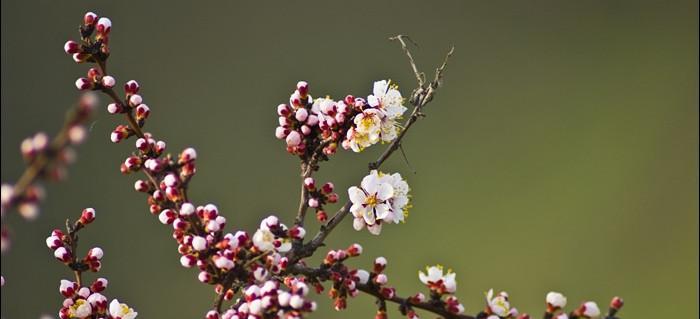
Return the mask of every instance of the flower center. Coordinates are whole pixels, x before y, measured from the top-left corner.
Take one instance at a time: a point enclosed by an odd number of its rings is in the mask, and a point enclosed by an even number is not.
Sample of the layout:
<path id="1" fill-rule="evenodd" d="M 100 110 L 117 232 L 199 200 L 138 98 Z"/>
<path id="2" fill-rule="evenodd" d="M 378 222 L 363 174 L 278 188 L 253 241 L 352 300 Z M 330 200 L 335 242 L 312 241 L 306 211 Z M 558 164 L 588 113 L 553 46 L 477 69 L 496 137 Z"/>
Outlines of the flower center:
<path id="1" fill-rule="evenodd" d="M 370 195 L 372 196 L 367 197 L 366 202 L 367 205 L 371 207 L 375 207 L 378 203 L 378 198 L 377 200 L 376 194 L 374 195 Z"/>
<path id="2" fill-rule="evenodd" d="M 362 127 L 366 130 L 367 130 L 373 125 L 374 121 L 372 117 L 370 116 L 366 116 L 362 118 L 361 123 Z"/>

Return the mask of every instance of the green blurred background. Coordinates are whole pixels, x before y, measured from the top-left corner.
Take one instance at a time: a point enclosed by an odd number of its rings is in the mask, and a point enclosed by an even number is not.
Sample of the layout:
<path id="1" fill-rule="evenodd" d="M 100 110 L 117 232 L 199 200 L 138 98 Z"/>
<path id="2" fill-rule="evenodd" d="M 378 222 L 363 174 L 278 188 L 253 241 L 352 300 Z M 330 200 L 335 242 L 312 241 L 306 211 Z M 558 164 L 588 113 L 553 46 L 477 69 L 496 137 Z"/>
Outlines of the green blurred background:
<path id="1" fill-rule="evenodd" d="M 614 294 L 626 297 L 625 318 L 686 318 L 698 316 L 698 1 L 358 1 L 343 4 L 333 1 L 108 2 L 31 0 L 2 2 L 2 181 L 15 181 L 24 167 L 17 149 L 21 139 L 39 130 L 55 133 L 67 107 L 77 99 L 73 81 L 86 72 L 86 66 L 74 64 L 62 51 L 63 42 L 77 37 L 76 27 L 87 9 L 111 17 L 113 22 L 111 70 L 119 81 L 137 79 L 153 112 L 147 128 L 168 142 L 171 152 L 195 145 L 201 158 L 190 194 L 198 203 L 215 202 L 235 229 L 254 230 L 260 219 L 273 211 L 290 222 L 298 199 L 297 162 L 273 136 L 276 104 L 286 101 L 298 79 L 310 81 L 313 96 L 368 95 L 374 79 L 392 78 L 407 96 L 415 84 L 404 55 L 387 37 L 399 33 L 408 34 L 420 44 L 413 50 L 420 67 L 431 73 L 451 44 L 457 47 L 442 90 L 404 144 L 415 175 L 399 155 L 388 161 L 385 170 L 402 172 L 411 184 L 415 206 L 406 224 L 386 227 L 380 238 L 354 231 L 348 219 L 328 242 L 330 247 L 345 247 L 353 241 L 364 245 L 366 255 L 352 263 L 366 268 L 374 256 L 387 256 L 389 281 L 405 295 L 422 289 L 416 273 L 427 264 L 441 263 L 458 271 L 459 296 L 471 314 L 483 308 L 483 293 L 490 288 L 507 290 L 518 309 L 540 315 L 546 291 L 564 291 L 572 305 L 589 298 L 605 305 Z M 82 237 L 82 249 L 97 244 L 106 250 L 102 275 L 110 279 L 108 295 L 129 302 L 145 318 L 200 318 L 213 302 L 212 288 L 198 283 L 195 272 L 181 268 L 170 230 L 148 214 L 143 195 L 133 192 L 134 176 L 121 177 L 118 167 L 133 144 L 112 145 L 107 137 L 120 118 L 109 117 L 102 107 L 66 183 L 48 185 L 41 218 L 29 224 L 14 214 L 4 218 L 13 230 L 14 247 L 2 257 L 2 272 L 8 282 L 2 290 L 2 316 L 8 318 L 36 318 L 43 313 L 55 314 L 61 301 L 57 282 L 70 274 L 54 260 L 43 242 L 50 230 L 89 205 L 98 209 L 98 220 Z M 358 155 L 342 151 L 323 167 L 319 180 L 333 180 L 341 191 L 361 180 L 367 163 L 377 157 L 382 148 L 373 147 Z M 348 312 L 332 312 L 327 296 L 319 296 L 320 310 L 313 318 L 366 318 L 374 315 L 373 301 L 366 296 L 351 300 Z"/>

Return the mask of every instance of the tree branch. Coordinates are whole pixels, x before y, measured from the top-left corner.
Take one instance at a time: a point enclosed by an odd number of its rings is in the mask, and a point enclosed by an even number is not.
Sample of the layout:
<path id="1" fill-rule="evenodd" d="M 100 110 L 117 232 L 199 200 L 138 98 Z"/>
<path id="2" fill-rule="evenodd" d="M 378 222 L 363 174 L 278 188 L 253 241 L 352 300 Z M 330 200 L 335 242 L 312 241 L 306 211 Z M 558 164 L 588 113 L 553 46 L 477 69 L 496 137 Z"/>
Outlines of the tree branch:
<path id="1" fill-rule="evenodd" d="M 389 39 L 399 41 L 409 60 L 411 67 L 416 78 L 418 87 L 413 92 L 410 98 L 410 102 L 414 107 L 411 114 L 403 126 L 403 129 L 397 137 L 386 149 L 376 161 L 372 162 L 368 165 L 370 170 L 378 169 L 395 151 L 401 147 L 401 142 L 410 128 L 416 121 L 424 116 L 422 109 L 432 100 L 434 95 L 442 80 L 444 71 L 447 65 L 448 60 L 454 52 L 454 46 L 449 50 L 441 66 L 436 69 L 434 80 L 426 84 L 424 78 L 424 73 L 419 72 L 412 55 L 408 49 L 405 40 L 406 39 L 410 40 L 406 35 L 398 35 Z M 293 263 L 302 258 L 311 256 L 318 247 L 322 246 L 325 239 L 332 231 L 348 214 L 352 203 L 348 200 L 319 231 L 312 240 L 303 246 L 293 251 L 290 261 Z"/>
<path id="2" fill-rule="evenodd" d="M 444 305 L 435 304 L 429 301 L 417 303 L 403 297 L 395 296 L 389 299 L 385 298 L 377 288 L 376 286 L 370 283 L 363 284 L 357 283 L 356 286 L 358 290 L 375 297 L 381 300 L 388 301 L 401 305 L 407 305 L 411 307 L 421 309 L 441 316 L 446 319 L 475 319 L 475 317 L 467 315 L 460 315 L 452 313 L 444 309 Z M 288 272 L 295 275 L 303 275 L 312 278 L 329 278 L 331 275 L 329 269 L 313 268 L 298 264 L 289 265 Z"/>

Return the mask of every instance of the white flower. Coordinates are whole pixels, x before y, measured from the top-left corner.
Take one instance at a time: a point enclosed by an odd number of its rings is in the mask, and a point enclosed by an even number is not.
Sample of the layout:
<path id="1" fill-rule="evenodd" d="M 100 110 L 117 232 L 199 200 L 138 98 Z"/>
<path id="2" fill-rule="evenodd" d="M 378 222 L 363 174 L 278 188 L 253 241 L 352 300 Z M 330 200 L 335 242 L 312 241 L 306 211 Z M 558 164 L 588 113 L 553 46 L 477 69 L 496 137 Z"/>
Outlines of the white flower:
<path id="1" fill-rule="evenodd" d="M 139 314 L 133 310 L 135 309 L 130 308 L 127 304 L 121 303 L 115 298 L 109 305 L 109 313 L 112 317 L 124 319 L 134 319 Z"/>
<path id="2" fill-rule="evenodd" d="M 405 181 L 398 172 L 392 175 L 385 174 L 374 170 L 364 177 L 359 187 L 352 186 L 348 191 L 349 197 L 352 203 L 350 210 L 354 217 L 353 227 L 357 230 L 361 230 L 366 226 L 371 233 L 376 235 L 380 233 L 383 224 L 387 222 L 399 223 L 404 221 L 409 207 L 409 198 L 408 193 L 410 189 Z"/>
<path id="3" fill-rule="evenodd" d="M 456 274 L 450 270 L 445 274 L 441 265 L 426 267 L 426 273 L 419 271 L 419 278 L 422 283 L 426 285 L 432 290 L 442 294 L 443 293 L 455 293 L 457 285 L 456 280 Z"/>
<path id="4" fill-rule="evenodd" d="M 399 129 L 398 128 L 398 124 L 395 120 L 391 119 L 386 115 L 382 120 L 380 128 L 381 134 L 381 138 L 382 142 L 390 142 L 397 138 Z"/>
<path id="5" fill-rule="evenodd" d="M 500 293 L 494 297 L 494 292 L 491 288 L 486 295 L 486 299 L 488 308 L 492 313 L 500 317 L 507 317 L 510 311 L 510 306 L 507 295 L 504 291 Z"/>
<path id="6" fill-rule="evenodd" d="M 361 188 L 354 186 L 348 190 L 349 197 L 352 203 L 350 211 L 356 219 L 362 219 L 364 224 L 356 224 L 356 226 L 365 224 L 370 225 L 375 225 L 377 221 L 389 217 L 391 206 L 388 201 L 393 195 L 394 190 L 390 183 L 382 183 L 376 174 L 371 174 L 362 179 Z"/>
<path id="7" fill-rule="evenodd" d="M 367 136 L 368 139 L 371 144 L 375 144 L 380 140 L 380 136 L 382 132 L 382 119 L 383 115 L 382 112 L 376 109 L 368 109 L 355 116 L 354 121 L 356 131 Z"/>
<path id="8" fill-rule="evenodd" d="M 92 314 L 92 308 L 90 304 L 87 300 L 83 299 L 77 299 L 69 308 L 68 313 L 71 318 L 86 318 Z"/>
<path id="9" fill-rule="evenodd" d="M 393 223 L 398 223 L 403 222 L 408 214 L 408 209 L 410 208 L 409 201 L 409 196 L 408 194 L 410 190 L 408 184 L 402 177 L 399 173 L 395 173 L 391 175 L 388 175 L 387 178 L 391 184 L 394 190 L 394 194 L 391 200 L 391 204 L 394 215 Z"/>
<path id="10" fill-rule="evenodd" d="M 374 82 L 373 95 L 368 96 L 367 102 L 371 106 L 383 110 L 389 119 L 393 120 L 401 117 L 407 109 L 403 104 L 404 100 L 401 94 L 398 90 L 398 86 L 394 84 L 393 85 L 388 81 L 383 80 Z"/>
<path id="11" fill-rule="evenodd" d="M 549 292 L 546 296 L 546 302 L 552 307 L 556 309 L 564 308 L 565 307 L 567 302 L 567 298 L 562 294 L 557 292 Z"/>
<path id="12" fill-rule="evenodd" d="M 269 216 L 262 221 L 259 228 L 253 236 L 252 240 L 255 247 L 264 252 L 271 251 L 275 251 L 284 253 L 290 250 L 292 246 L 290 238 L 277 237 L 273 231 L 279 231 L 285 233 L 287 232 L 287 227 L 283 224 L 281 224 L 276 216 Z"/>
<path id="13" fill-rule="evenodd" d="M 363 151 L 367 147 L 371 146 L 374 143 L 371 143 L 368 135 L 357 131 L 354 127 L 351 127 L 346 134 L 346 138 L 343 142 L 342 146 L 346 149 L 351 149 L 357 153 Z"/>

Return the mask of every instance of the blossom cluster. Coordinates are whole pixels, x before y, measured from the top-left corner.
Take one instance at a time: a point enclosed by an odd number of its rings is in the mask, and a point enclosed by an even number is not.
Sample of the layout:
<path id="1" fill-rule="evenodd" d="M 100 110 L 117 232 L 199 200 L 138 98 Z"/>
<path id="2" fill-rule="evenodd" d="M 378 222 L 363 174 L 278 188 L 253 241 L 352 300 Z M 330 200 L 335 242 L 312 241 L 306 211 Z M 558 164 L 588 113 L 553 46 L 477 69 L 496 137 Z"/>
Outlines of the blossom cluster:
<path id="1" fill-rule="evenodd" d="M 16 184 L 4 183 L 0 186 L 0 214 L 3 218 L 9 210 L 16 208 L 20 215 L 27 220 L 33 220 L 37 218 L 39 213 L 39 204 L 45 197 L 44 187 L 37 183 L 38 180 L 61 181 L 67 177 L 67 166 L 75 161 L 77 156 L 74 147 L 82 143 L 87 136 L 87 130 L 84 125 L 92 115 L 98 98 L 93 94 L 85 94 L 80 97 L 76 106 L 69 110 L 66 120 L 61 130 L 52 139 L 45 132 L 39 132 L 23 140 L 20 145 L 20 152 L 26 164 L 27 168 Z M 3 224 L 1 247 L 3 252 L 9 248 L 10 242 L 7 230 Z"/>
<path id="2" fill-rule="evenodd" d="M 584 301 L 574 310 L 568 314 L 562 310 L 567 304 L 567 299 L 562 293 L 551 291 L 546 296 L 546 309 L 545 316 L 548 318 L 560 319 L 581 318 L 599 318 L 602 313 L 597 303 L 590 301 Z M 607 318 L 614 318 L 615 314 L 621 309 L 624 303 L 621 297 L 613 297 L 610 303 Z"/>
<path id="3" fill-rule="evenodd" d="M 75 81 L 77 89 L 101 91 L 113 100 L 106 107 L 110 114 L 124 116 L 128 122 L 115 127 L 110 136 L 111 142 L 118 143 L 135 138 L 134 149 L 120 166 L 123 174 L 142 173 L 145 177 L 134 182 L 134 190 L 146 194 L 150 212 L 162 223 L 171 227 L 183 267 L 198 269 L 198 281 L 214 286 L 216 301 L 214 307 L 204 317 L 208 319 L 300 318 L 317 308 L 308 295 L 311 286 L 320 294 L 326 282 L 331 285 L 328 293 L 338 311 L 347 307 L 347 298 L 364 292 L 377 298 L 378 310 L 376 318 L 387 318 L 386 302 L 396 302 L 402 314 L 413 319 L 418 317 L 416 310 L 423 309 L 448 318 L 474 318 L 464 314 L 465 308 L 455 295 L 457 286 L 455 273 L 438 266 L 429 267 L 418 276 L 430 291 L 429 296 L 419 293 L 404 299 L 389 284 L 385 272 L 387 261 L 384 257 L 376 258 L 370 271 L 351 267 L 344 262 L 362 253 L 362 246 L 354 244 L 346 249 L 329 250 L 318 268 L 309 268 L 304 258 L 313 256 L 331 230 L 349 213 L 354 217 L 353 226 L 357 231 L 367 227 L 370 233 L 380 235 L 384 223 L 400 223 L 405 221 L 410 205 L 409 186 L 400 174 L 385 174 L 373 169 L 358 185 L 348 188 L 349 201 L 328 221 L 324 206 L 339 201 L 332 182 L 318 187 L 311 173 L 319 168 L 317 164 L 337 151 L 338 146 L 358 152 L 380 142 L 393 142 L 386 154 L 391 155 L 403 136 L 398 121 L 405 112 L 404 99 L 396 86 L 389 81 L 375 81 L 372 94 L 364 98 L 349 96 L 337 101 L 327 97 L 314 99 L 309 93 L 309 85 L 303 81 L 299 82 L 288 103 L 277 107 L 279 124 L 274 135 L 285 142 L 288 152 L 302 159 L 302 194 L 297 219 L 289 228 L 275 214 L 264 218 L 251 237 L 246 231 L 225 232 L 227 221 L 215 204 L 196 205 L 188 196 L 189 182 L 196 172 L 197 151 L 190 147 L 173 155 L 166 153 L 166 143 L 143 129 L 152 112 L 140 92 L 141 86 L 134 79 L 123 84 L 123 94 L 117 93 L 117 80 L 106 72 L 109 37 L 112 25 L 110 19 L 88 12 L 80 29 L 81 41 L 68 41 L 64 49 L 77 62 L 95 63 L 86 76 Z M 71 297 L 64 304 L 68 317 L 101 311 L 115 319 L 117 310 L 121 319 L 129 319 L 136 315 L 132 309 L 114 300 L 106 309 L 106 298 L 95 297 L 94 305 L 89 299 L 100 288 L 81 287 L 79 276 L 75 283 L 66 281 L 60 290 Z M 73 233 L 94 219 L 94 211 L 86 210 L 68 235 L 55 231 L 47 242 L 57 258 L 76 271 L 99 270 L 103 251 L 93 248 L 84 259 L 75 259 Z M 486 308 L 475 317 L 481 319 L 530 318 L 511 307 L 507 293 L 486 293 Z M 416 108 L 407 122 L 406 129 L 418 118 L 421 104 L 431 100 L 433 91 L 437 88 L 444 64 L 426 89 L 422 81 L 412 97 Z M 316 208 L 317 219 L 324 223 L 316 236 L 306 244 L 303 221 L 307 208 Z M 571 313 L 571 317 L 595 318 L 600 312 L 594 302 L 586 302 Z M 547 295 L 547 313 L 563 318 L 559 310 L 566 304 L 566 297 Z"/>
<path id="4" fill-rule="evenodd" d="M 348 194 L 352 204 L 350 211 L 354 217 L 353 226 L 358 231 L 366 227 L 371 234 L 380 235 L 383 223 L 399 223 L 404 222 L 410 207 L 409 193 L 410 189 L 407 183 L 399 173 L 390 174 L 385 174 L 376 170 L 372 170 L 369 175 L 365 176 L 361 182 L 360 187 L 353 186 L 348 189 Z"/>
<path id="5" fill-rule="evenodd" d="M 465 310 L 464 306 L 460 303 L 455 294 L 457 287 L 456 274 L 450 270 L 444 273 L 444 268 L 440 265 L 426 267 L 426 272 L 419 271 L 419 280 L 429 288 L 430 292 L 430 302 L 440 305 L 447 311 L 454 314 L 463 314 Z M 416 302 L 426 302 L 426 297 L 420 293 L 411 298 Z"/>
<path id="6" fill-rule="evenodd" d="M 306 177 L 303 182 L 309 197 L 306 206 L 316 209 L 316 217 L 319 222 L 325 222 L 328 217 L 324 209 L 324 205 L 336 203 L 338 200 L 338 194 L 334 192 L 334 184 L 330 182 L 325 183 L 321 187 L 317 187 L 314 178 L 310 177 Z"/>
<path id="7" fill-rule="evenodd" d="M 242 297 L 237 300 L 232 307 L 221 314 L 213 310 L 206 314 L 206 319 L 243 319 L 260 318 L 283 319 L 300 319 L 304 313 L 315 311 L 317 306 L 315 302 L 307 298 L 309 291 L 308 285 L 303 281 L 295 278 L 287 277 L 282 284 L 276 280 L 267 280 L 260 284 L 253 284 L 247 287 L 244 291 Z"/>
<path id="8" fill-rule="evenodd" d="M 108 285 L 108 280 L 104 278 L 97 278 L 88 286 L 82 286 L 82 272 L 89 270 L 97 273 L 101 268 L 101 263 L 104 253 L 102 249 L 98 247 L 90 248 L 84 258 L 80 259 L 76 258 L 77 238 L 76 233 L 95 220 L 95 210 L 87 207 L 73 226 L 68 228 L 66 232 L 57 229 L 52 231 L 51 235 L 46 240 L 46 244 L 53 252 L 55 258 L 69 267 L 76 275 L 76 281 L 63 279 L 60 283 L 59 292 L 65 298 L 58 313 L 60 319 L 81 318 L 134 319 L 139 314 L 127 305 L 115 299 L 108 303 L 108 298 L 102 294 Z"/>
<path id="9" fill-rule="evenodd" d="M 366 148 L 379 142 L 391 142 L 397 137 L 399 130 L 398 121 L 407 109 L 403 104 L 404 100 L 397 86 L 385 80 L 374 82 L 373 94 L 364 98 L 347 95 L 344 99 L 336 101 L 328 97 L 313 99 L 309 92 L 309 86 L 307 82 L 301 81 L 297 84 L 297 88 L 290 97 L 289 104 L 280 104 L 276 110 L 279 117 L 279 125 L 275 131 L 275 137 L 285 140 L 288 152 L 299 156 L 303 159 L 308 159 L 320 152 L 326 157 L 335 153 L 340 144 L 343 148 L 359 152 Z"/>
<path id="10" fill-rule="evenodd" d="M 79 30 L 82 39 L 81 43 L 71 40 L 67 41 L 64 45 L 64 50 L 67 54 L 71 55 L 74 61 L 78 63 L 87 62 L 97 62 L 104 61 L 109 55 L 109 34 L 111 30 L 112 24 L 110 19 L 106 17 L 100 17 L 96 14 L 92 12 L 87 12 L 83 18 L 83 22 Z M 79 87 L 78 82 L 83 82 L 79 79 L 76 83 Z"/>

